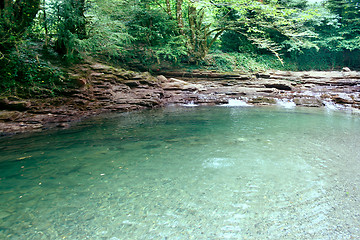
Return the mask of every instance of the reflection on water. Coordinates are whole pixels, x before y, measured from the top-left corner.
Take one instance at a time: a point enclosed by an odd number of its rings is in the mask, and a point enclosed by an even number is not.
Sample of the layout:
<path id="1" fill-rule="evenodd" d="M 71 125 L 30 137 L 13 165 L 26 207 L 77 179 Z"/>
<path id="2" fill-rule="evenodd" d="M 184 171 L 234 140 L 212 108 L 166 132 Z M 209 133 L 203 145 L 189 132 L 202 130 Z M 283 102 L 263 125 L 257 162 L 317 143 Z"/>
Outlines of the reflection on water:
<path id="1" fill-rule="evenodd" d="M 161 110 L 109 116 L 92 120 L 70 129 L 62 131 L 0 139 L 0 239 L 240 239 L 360 239 L 359 189 L 360 175 L 360 121 L 359 117 L 317 110 L 262 108 L 226 108 L 222 107 L 180 108 L 173 107 Z"/>

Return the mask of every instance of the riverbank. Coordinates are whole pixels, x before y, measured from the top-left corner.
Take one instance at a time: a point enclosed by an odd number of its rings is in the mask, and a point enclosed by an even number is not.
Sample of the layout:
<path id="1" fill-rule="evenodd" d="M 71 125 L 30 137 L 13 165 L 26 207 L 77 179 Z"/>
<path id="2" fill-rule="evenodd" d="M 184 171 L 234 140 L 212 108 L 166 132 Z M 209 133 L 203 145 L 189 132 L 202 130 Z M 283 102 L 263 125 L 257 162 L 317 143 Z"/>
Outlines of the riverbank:
<path id="1" fill-rule="evenodd" d="M 148 73 L 140 73 L 116 68 L 98 63 L 88 63 L 75 66 L 69 70 L 70 78 L 80 87 L 68 90 L 66 95 L 60 97 L 44 99 L 32 99 L 4 98 L 0 100 L 0 135 L 34 131 L 40 131 L 55 127 L 62 128 L 69 127 L 71 123 L 105 112 L 121 112 L 160 107 L 170 104 L 207 105 L 228 104 L 230 102 L 236 105 L 282 105 L 286 107 L 302 106 L 307 107 L 349 108 L 360 109 L 360 72 L 320 72 L 316 71 L 300 72 L 271 71 L 253 74 L 236 73 L 232 74 L 200 71 L 186 72 L 181 71 L 159 72 L 153 76 Z"/>

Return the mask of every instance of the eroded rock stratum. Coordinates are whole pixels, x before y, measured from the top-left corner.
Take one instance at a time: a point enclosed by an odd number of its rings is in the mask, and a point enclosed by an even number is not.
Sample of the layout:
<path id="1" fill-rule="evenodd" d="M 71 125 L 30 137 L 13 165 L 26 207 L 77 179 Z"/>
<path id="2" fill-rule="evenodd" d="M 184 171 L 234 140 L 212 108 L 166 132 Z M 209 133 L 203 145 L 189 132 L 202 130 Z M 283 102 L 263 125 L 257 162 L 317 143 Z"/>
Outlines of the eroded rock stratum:
<path id="1" fill-rule="evenodd" d="M 271 71 L 253 74 L 235 73 L 222 73 L 198 71 L 189 72 L 177 71 L 153 74 L 128 71 L 99 63 L 88 63 L 75 66 L 69 72 L 70 79 L 78 85 L 78 89 L 69 89 L 63 97 L 44 99 L 29 99 L 25 100 L 13 98 L 0 98 L 0 127 L 1 135 L 22 132 L 47 129 L 53 127 L 68 127 L 70 123 L 78 121 L 86 117 L 98 114 L 103 112 L 116 111 L 120 112 L 160 107 L 170 104 L 190 104 L 207 105 L 226 104 L 232 99 L 236 99 L 250 105 L 263 105 L 284 104 L 288 103 L 294 106 L 360 109 L 360 72 L 349 71 L 345 72 L 297 72 Z"/>

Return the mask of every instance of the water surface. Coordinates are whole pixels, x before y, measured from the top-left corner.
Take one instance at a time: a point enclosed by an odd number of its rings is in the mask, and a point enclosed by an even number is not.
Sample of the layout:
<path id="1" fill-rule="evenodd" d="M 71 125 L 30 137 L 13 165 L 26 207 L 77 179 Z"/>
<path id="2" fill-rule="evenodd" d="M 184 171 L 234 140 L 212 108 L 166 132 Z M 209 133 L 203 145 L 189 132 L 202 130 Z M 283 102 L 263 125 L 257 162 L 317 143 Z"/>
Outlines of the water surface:
<path id="1" fill-rule="evenodd" d="M 0 239 L 92 239 L 322 239 L 360 239 L 360 234 L 360 148 L 360 117 L 352 115 L 311 109 L 292 109 L 237 107 L 211 107 L 191 108 L 171 107 L 165 109 L 134 113 L 109 115 L 85 121 L 72 129 L 0 139 Z"/>

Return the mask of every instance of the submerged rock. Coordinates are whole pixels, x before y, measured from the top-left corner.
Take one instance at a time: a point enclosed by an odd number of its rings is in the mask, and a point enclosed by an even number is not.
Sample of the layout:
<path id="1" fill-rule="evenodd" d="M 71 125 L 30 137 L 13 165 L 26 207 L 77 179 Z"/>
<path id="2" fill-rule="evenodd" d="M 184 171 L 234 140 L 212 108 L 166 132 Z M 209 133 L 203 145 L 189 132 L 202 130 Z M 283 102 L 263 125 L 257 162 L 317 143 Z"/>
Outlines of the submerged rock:
<path id="1" fill-rule="evenodd" d="M 235 142 L 236 143 L 241 143 L 249 141 L 245 138 L 241 137 L 240 137 L 236 139 Z"/>
<path id="2" fill-rule="evenodd" d="M 0 211 L 0 219 L 3 219 L 8 217 L 11 216 L 11 213 L 6 211 Z"/>

